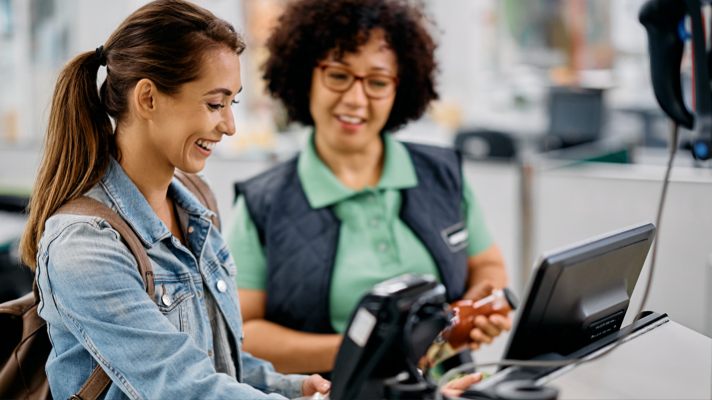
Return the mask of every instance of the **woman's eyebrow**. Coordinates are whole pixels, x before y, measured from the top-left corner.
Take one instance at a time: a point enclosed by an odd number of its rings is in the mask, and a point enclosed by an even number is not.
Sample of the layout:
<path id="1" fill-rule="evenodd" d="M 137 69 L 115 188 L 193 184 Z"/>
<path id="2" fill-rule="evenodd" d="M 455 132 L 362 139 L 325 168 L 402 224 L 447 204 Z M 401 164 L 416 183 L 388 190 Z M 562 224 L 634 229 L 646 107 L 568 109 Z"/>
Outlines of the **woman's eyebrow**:
<path id="1" fill-rule="evenodd" d="M 223 93 L 227 96 L 231 96 L 233 92 L 228 89 L 224 88 L 216 88 L 204 94 L 203 96 L 211 95 L 219 93 Z M 243 89 L 243 87 L 242 87 L 238 90 L 237 94 L 239 94 Z"/>
<path id="2" fill-rule="evenodd" d="M 381 71 L 390 72 L 390 69 L 386 67 L 382 67 L 375 66 L 371 67 L 371 70 Z M 350 66 L 350 64 L 344 61 L 340 60 L 332 60 L 332 62 L 341 64 L 346 66 Z"/>

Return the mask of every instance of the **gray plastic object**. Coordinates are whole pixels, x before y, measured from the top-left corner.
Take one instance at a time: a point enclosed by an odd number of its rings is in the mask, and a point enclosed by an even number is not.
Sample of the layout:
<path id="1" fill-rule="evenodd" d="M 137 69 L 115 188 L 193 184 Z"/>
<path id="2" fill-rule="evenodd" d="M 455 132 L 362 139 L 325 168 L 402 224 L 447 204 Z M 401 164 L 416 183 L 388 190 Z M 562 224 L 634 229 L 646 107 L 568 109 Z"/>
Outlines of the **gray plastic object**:
<path id="1" fill-rule="evenodd" d="M 554 400 L 558 398 L 558 390 L 552 387 L 542 386 L 536 386 L 532 380 L 513 380 L 496 385 L 495 394 L 498 399 L 505 400 Z"/>

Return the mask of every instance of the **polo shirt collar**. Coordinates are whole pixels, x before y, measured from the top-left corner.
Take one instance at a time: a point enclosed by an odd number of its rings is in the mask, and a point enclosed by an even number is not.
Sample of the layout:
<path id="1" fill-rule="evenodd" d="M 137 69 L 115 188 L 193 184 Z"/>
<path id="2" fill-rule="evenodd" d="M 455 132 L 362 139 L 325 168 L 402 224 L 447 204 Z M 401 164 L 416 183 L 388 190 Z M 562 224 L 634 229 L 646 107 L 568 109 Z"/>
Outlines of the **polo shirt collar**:
<path id="1" fill-rule="evenodd" d="M 167 227 L 157 216 L 144 197 L 116 160 L 111 158 L 106 172 L 101 181 L 102 186 L 116 207 L 117 211 L 132 228 L 143 242 L 150 246 L 161 240 L 170 237 L 171 233 Z M 196 216 L 209 218 L 214 214 L 205 208 L 193 194 L 178 181 L 175 177 L 169 186 L 168 194 L 176 204 L 188 213 Z"/>
<path id="2" fill-rule="evenodd" d="M 314 142 L 314 131 L 309 138 L 306 148 L 300 153 L 297 164 L 297 170 L 300 181 L 310 205 L 314 209 L 323 208 L 343 201 L 359 193 L 359 192 L 344 186 L 320 158 L 317 153 Z M 386 133 L 382 135 L 384 143 L 385 158 L 383 172 L 376 188 L 381 189 L 394 189 L 399 190 L 417 186 L 417 178 L 413 164 L 409 154 L 404 145 Z"/>

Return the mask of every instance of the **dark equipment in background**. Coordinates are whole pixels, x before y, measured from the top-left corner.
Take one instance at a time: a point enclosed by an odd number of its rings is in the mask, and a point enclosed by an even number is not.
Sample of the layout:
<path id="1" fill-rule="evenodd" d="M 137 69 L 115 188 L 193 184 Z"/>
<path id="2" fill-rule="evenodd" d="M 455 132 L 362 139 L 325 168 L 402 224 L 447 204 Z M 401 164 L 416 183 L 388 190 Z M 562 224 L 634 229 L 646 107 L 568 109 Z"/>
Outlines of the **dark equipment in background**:
<path id="1" fill-rule="evenodd" d="M 30 200 L 30 196 L 14 195 L 0 194 L 0 211 L 6 211 L 16 213 L 23 213 L 26 209 L 29 204 Z"/>
<path id="2" fill-rule="evenodd" d="M 506 133 L 486 130 L 474 130 L 472 131 L 466 131 L 458 133 L 455 139 L 455 148 L 463 157 L 474 160 L 501 160 L 508 161 L 513 159 L 516 154 L 516 149 L 513 138 Z"/>
<path id="3" fill-rule="evenodd" d="M 599 89 L 592 89 L 568 87 L 558 87 L 552 89 L 549 96 L 549 118 L 550 122 L 549 131 L 544 140 L 544 150 L 552 150 L 571 147 L 599 140 L 603 118 L 603 91 Z"/>
<path id="4" fill-rule="evenodd" d="M 17 244 L 0 251 L 0 303 L 2 303 L 19 298 L 32 291 L 32 284 L 34 276 L 31 270 L 19 260 Z"/>
<path id="5" fill-rule="evenodd" d="M 31 270 L 20 261 L 19 252 L 19 236 L 17 236 L 18 242 L 7 244 L 0 243 L 0 303 L 12 300 L 19 298 L 28 293 L 32 290 L 33 274 Z M 5 216 L 14 220 L 20 218 L 29 203 L 29 196 L 13 195 L 0 195 L 0 220 Z M 2 223 L 0 223 L 0 229 L 5 228 Z"/>
<path id="6" fill-rule="evenodd" d="M 702 4 L 701 0 L 650 0 L 642 8 L 638 18 L 648 32 L 652 82 L 656 97 L 661 107 L 669 117 L 679 125 L 694 131 L 695 138 L 689 146 L 695 159 L 704 160 L 712 158 L 712 95 L 710 91 L 710 59 L 712 53 L 706 52 L 705 33 L 701 9 Z M 690 35 L 692 40 L 694 108 L 693 112 L 688 111 L 683 100 L 681 77 L 681 62 L 683 55 L 685 41 Z M 692 30 L 691 35 L 687 31 L 685 24 L 686 15 L 690 18 Z"/>
<path id="7" fill-rule="evenodd" d="M 356 399 L 433 399 L 435 385 L 422 376 L 417 368 L 418 361 L 424 355 L 438 334 L 446 327 L 451 316 L 446 307 L 445 289 L 432 275 L 407 274 L 379 283 L 362 298 L 351 318 L 337 357 L 332 377 L 331 399 L 337 400 Z"/>
<path id="8" fill-rule="evenodd" d="M 540 143 L 541 150 L 545 151 L 558 150 L 595 142 L 600 139 L 604 117 L 603 90 L 571 87 L 557 87 L 551 89 L 548 101 L 549 119 L 550 123 L 548 131 Z M 512 160 L 517 155 L 517 147 L 511 135 L 501 132 L 483 129 L 459 132 L 455 139 L 455 148 L 466 158 L 476 160 Z"/>

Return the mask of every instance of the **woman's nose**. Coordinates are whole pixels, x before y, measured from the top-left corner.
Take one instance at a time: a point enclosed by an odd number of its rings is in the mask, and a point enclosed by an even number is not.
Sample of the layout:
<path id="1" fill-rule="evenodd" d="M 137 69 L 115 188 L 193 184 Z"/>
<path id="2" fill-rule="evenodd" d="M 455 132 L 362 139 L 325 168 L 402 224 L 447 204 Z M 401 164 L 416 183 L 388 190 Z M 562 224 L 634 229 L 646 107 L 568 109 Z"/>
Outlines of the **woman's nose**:
<path id="1" fill-rule="evenodd" d="M 232 136 L 236 131 L 235 123 L 234 118 L 234 113 L 231 107 L 224 107 L 221 120 L 217 127 L 218 131 L 227 136 Z"/>
<path id="2" fill-rule="evenodd" d="M 348 105 L 355 108 L 358 107 L 364 107 L 368 105 L 368 98 L 365 93 L 365 89 L 364 84 L 362 80 L 356 80 L 352 86 L 344 93 L 342 97 L 342 101 Z"/>

